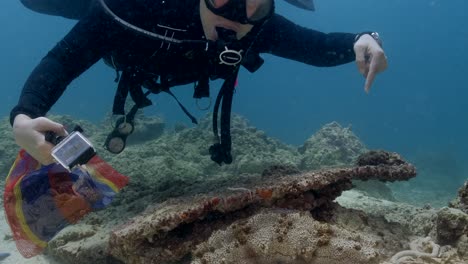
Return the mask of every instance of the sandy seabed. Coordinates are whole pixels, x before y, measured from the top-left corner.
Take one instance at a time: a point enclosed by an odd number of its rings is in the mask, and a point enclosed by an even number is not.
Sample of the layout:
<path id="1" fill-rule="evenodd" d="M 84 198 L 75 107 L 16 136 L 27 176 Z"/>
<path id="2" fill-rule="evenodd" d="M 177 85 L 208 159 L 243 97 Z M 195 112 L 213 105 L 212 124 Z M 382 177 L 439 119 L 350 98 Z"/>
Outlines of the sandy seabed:
<path id="1" fill-rule="evenodd" d="M 11 231 L 6 221 L 3 209 L 0 215 L 0 253 L 4 253 L 6 252 L 12 254 L 4 260 L 0 260 L 0 264 L 44 264 L 42 263 L 60 264 L 44 255 L 39 255 L 35 257 L 28 259 L 24 258 L 18 251 L 16 247 L 15 243 L 12 237 Z"/>

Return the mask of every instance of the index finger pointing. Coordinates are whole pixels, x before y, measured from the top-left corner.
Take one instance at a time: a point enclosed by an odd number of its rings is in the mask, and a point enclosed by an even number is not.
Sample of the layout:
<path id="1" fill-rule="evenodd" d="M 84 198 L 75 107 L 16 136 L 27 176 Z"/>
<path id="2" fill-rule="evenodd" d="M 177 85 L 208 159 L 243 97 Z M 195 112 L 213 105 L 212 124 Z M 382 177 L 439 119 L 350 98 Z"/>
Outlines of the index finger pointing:
<path id="1" fill-rule="evenodd" d="M 375 64 L 373 67 L 372 63 L 366 79 L 365 85 L 365 89 L 366 93 L 369 93 L 371 87 L 374 81 L 376 73 L 375 68 Z"/>

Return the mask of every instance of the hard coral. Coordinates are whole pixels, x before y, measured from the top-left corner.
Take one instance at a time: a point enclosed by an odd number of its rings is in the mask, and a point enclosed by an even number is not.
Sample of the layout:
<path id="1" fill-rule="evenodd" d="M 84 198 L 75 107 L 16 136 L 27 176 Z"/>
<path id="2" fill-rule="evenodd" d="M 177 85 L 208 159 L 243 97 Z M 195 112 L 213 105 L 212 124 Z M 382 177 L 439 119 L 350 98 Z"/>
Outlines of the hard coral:
<path id="1" fill-rule="evenodd" d="M 437 242 L 443 245 L 447 244 L 451 245 L 455 244 L 462 235 L 468 233 L 468 215 L 459 210 L 454 209 L 445 207 L 438 211 L 436 221 L 435 231 L 435 235 Z"/>
<path id="2" fill-rule="evenodd" d="M 325 264 L 346 263 L 377 263 L 380 253 L 378 248 L 374 248 L 375 239 L 364 234 L 359 235 L 327 223 L 321 223 L 303 212 L 295 210 L 271 210 L 261 209 L 255 214 L 248 218 L 240 224 L 232 224 L 223 229 L 215 231 L 209 239 L 195 247 L 192 260 L 193 264 L 210 263 L 251 264 L 290 263 L 294 264 L 305 263 Z"/>
<path id="3" fill-rule="evenodd" d="M 184 257 L 193 253 L 197 246 L 205 242 L 216 232 L 241 221 L 246 221 L 265 208 L 282 208 L 278 210 L 288 210 L 311 211 L 313 216 L 320 220 L 330 219 L 329 209 L 333 208 L 333 200 L 344 191 L 352 187 L 351 181 L 355 179 L 365 180 L 374 179 L 385 181 L 406 180 L 415 176 L 415 168 L 409 164 L 390 165 L 386 164 L 375 166 L 365 166 L 326 170 L 288 175 L 279 175 L 271 176 L 267 179 L 249 186 L 235 187 L 216 193 L 188 197 L 166 201 L 147 214 L 136 218 L 131 222 L 113 232 L 110 239 L 110 246 L 111 254 L 127 263 L 162 263 L 172 261 L 178 261 Z M 279 244 L 286 239 L 285 230 L 280 229 L 276 240 Z M 322 240 L 317 244 L 328 245 L 331 240 L 322 235 Z M 246 242 L 242 237 L 242 233 L 237 232 L 238 243 Z M 355 250 L 363 249 L 363 245 L 356 245 Z M 371 251 L 370 256 L 376 257 Z M 347 244 L 343 242 L 342 247 Z"/>
<path id="4" fill-rule="evenodd" d="M 391 165 L 400 165 L 405 163 L 405 161 L 396 153 L 392 153 L 380 150 L 381 151 L 370 151 L 359 156 L 357 162 L 357 166 L 374 165 L 384 164 Z"/>

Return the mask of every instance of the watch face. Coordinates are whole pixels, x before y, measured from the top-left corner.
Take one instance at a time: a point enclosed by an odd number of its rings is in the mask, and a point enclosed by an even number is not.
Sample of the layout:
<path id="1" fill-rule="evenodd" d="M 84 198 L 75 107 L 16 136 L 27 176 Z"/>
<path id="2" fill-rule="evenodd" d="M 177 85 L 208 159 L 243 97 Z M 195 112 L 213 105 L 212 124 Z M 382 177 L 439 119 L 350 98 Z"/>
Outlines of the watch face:
<path id="1" fill-rule="evenodd" d="M 374 41 L 375 39 L 377 43 L 382 47 L 383 44 L 381 39 L 379 33 L 375 32 L 373 32 L 370 34 L 374 39 Z"/>
<path id="2" fill-rule="evenodd" d="M 381 48 L 383 45 L 383 43 L 380 37 L 379 33 L 375 32 L 362 32 L 364 33 L 357 34 L 355 38 L 354 43 L 355 43 L 359 40 L 361 36 L 366 35 L 368 35 L 372 37 L 379 45 Z"/>

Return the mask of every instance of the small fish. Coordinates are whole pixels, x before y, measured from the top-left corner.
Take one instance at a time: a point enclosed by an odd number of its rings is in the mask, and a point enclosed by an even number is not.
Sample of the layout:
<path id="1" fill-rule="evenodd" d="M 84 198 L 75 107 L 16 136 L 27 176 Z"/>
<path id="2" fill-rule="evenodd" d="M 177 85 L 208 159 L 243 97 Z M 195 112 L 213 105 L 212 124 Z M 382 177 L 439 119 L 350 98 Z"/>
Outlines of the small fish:
<path id="1" fill-rule="evenodd" d="M 306 10 L 315 11 L 315 8 L 313 0 L 284 0 L 287 2 L 295 6 Z"/>
<path id="2" fill-rule="evenodd" d="M 8 257 L 9 255 L 10 257 L 10 253 L 8 253 L 0 252 L 0 261 L 1 261 Z"/>

